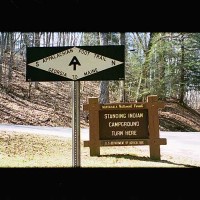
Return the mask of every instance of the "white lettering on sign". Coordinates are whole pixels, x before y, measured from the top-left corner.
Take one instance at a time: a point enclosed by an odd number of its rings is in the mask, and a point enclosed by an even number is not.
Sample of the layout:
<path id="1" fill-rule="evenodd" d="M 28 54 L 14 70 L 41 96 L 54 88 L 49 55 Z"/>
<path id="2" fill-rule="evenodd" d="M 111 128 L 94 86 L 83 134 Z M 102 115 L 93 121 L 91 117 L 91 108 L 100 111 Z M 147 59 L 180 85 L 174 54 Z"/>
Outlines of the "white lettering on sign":
<path id="1" fill-rule="evenodd" d="M 144 114 L 142 113 L 116 113 L 118 114 L 115 113 L 113 114 L 104 114 L 104 119 L 113 119 L 128 118 L 143 118 L 144 116 Z"/>
<path id="2" fill-rule="evenodd" d="M 136 132 L 138 131 L 134 130 L 130 130 L 120 131 L 114 131 L 114 130 L 110 133 L 112 133 L 112 136 L 124 136 L 122 135 L 128 136 L 137 135 Z"/>
<path id="3" fill-rule="evenodd" d="M 143 113 L 128 113 L 128 118 L 143 118 L 144 117 Z"/>
<path id="4" fill-rule="evenodd" d="M 123 136 L 123 131 L 112 131 L 112 136 Z"/>
<path id="5" fill-rule="evenodd" d="M 125 145 L 145 145 L 144 142 L 144 141 L 137 140 L 135 141 L 122 140 L 118 141 L 113 141 L 109 140 L 111 141 L 105 141 L 103 144 L 106 146 L 110 146 Z"/>
<path id="6" fill-rule="evenodd" d="M 31 63 L 28 63 L 28 65 L 39 69 L 65 77 L 72 80 L 77 80 L 82 78 L 102 71 L 116 66 L 122 64 L 123 64 L 123 62 L 95 53 L 77 47 L 73 47 L 68 49 L 46 57 Z"/>
<path id="7" fill-rule="evenodd" d="M 145 106 L 142 104 L 134 104 L 134 108 L 143 108 Z"/>
<path id="8" fill-rule="evenodd" d="M 109 127 L 123 127 L 128 126 L 126 127 L 132 126 L 130 127 L 135 126 L 139 126 L 139 121 L 135 121 L 137 122 L 109 122 Z"/>
<path id="9" fill-rule="evenodd" d="M 117 105 L 102 105 L 102 109 L 109 109 L 118 108 Z"/>
<path id="10" fill-rule="evenodd" d="M 115 119 L 122 118 L 126 118 L 126 113 L 121 113 L 119 114 L 104 114 L 104 119 Z"/>
<path id="11" fill-rule="evenodd" d="M 126 132 L 125 130 L 125 135 L 130 135 L 128 136 L 133 135 L 137 135 L 135 129 L 134 131 L 132 130 L 127 130 Z"/>

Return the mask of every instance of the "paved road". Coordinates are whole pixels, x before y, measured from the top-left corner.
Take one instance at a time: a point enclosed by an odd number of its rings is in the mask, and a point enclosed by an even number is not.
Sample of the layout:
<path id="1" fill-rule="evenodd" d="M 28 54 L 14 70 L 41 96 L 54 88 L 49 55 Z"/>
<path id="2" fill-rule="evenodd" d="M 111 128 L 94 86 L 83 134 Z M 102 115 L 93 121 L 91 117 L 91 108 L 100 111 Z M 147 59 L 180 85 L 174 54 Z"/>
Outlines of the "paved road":
<path id="1" fill-rule="evenodd" d="M 200 165 L 200 132 L 162 132 L 161 130 L 160 135 L 160 137 L 167 138 L 167 145 L 162 145 L 161 148 L 161 153 L 164 153 L 170 155 L 170 154 L 174 156 L 184 157 L 186 159 L 191 159 L 191 161 L 190 165 L 196 164 L 194 163 L 199 163 L 199 167 Z"/>
<path id="2" fill-rule="evenodd" d="M 167 140 L 167 145 L 161 145 L 161 155 L 165 153 L 165 154 L 170 155 L 180 156 L 185 158 L 188 159 L 188 158 L 192 160 L 192 162 L 196 163 L 196 162 L 200 163 L 200 132 L 170 132 L 160 131 L 160 138 L 166 138 Z M 72 128 L 57 127 L 35 126 L 13 125 L 0 124 L 0 131 L 13 131 L 30 133 L 52 135 L 64 137 L 72 137 Z M 89 129 L 87 128 L 81 128 L 80 132 L 81 136 L 81 140 L 89 140 Z"/>
<path id="3" fill-rule="evenodd" d="M 12 131 L 28 133 L 48 135 L 52 135 L 64 137 L 72 137 L 72 128 L 57 127 L 39 126 L 20 125 L 5 124 L 0 124 L 0 131 Z M 85 140 L 89 140 L 89 129 L 85 128 L 82 128 L 80 131 L 81 135 L 81 139 Z"/>

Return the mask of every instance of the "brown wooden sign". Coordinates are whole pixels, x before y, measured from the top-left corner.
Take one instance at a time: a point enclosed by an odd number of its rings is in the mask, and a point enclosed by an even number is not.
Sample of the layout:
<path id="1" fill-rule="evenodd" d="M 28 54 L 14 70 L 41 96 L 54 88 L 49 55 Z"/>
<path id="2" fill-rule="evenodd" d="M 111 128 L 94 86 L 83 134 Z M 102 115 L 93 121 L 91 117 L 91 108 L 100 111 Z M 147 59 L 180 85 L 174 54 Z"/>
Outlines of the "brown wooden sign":
<path id="1" fill-rule="evenodd" d="M 99 125 L 100 123 L 99 130 L 99 134 L 100 140 L 113 139 L 128 139 L 147 138 L 149 137 L 148 128 L 148 116 L 147 109 L 133 110 L 134 109 L 125 110 L 121 109 L 123 110 L 100 110 L 99 113 Z"/>
<path id="2" fill-rule="evenodd" d="M 152 95 L 147 97 L 147 102 L 139 103 L 130 103 L 98 104 L 98 98 L 89 98 L 89 104 L 84 104 L 82 108 L 86 111 L 89 111 L 89 131 L 90 141 L 84 141 L 84 147 L 90 147 L 90 156 L 100 156 L 100 146 L 122 146 L 145 145 L 149 145 L 150 151 L 150 159 L 160 160 L 160 145 L 166 145 L 167 143 L 166 138 L 159 138 L 159 124 L 158 109 L 164 108 L 164 103 L 158 101 L 158 97 L 156 95 Z"/>

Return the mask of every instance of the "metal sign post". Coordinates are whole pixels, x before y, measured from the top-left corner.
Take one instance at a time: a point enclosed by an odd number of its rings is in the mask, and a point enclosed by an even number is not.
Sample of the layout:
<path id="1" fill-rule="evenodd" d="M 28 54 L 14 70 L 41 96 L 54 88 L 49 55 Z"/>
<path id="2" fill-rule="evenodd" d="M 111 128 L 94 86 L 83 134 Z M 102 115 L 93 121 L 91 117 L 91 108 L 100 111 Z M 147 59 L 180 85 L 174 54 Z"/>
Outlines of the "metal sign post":
<path id="1" fill-rule="evenodd" d="M 80 167 L 81 163 L 80 165 L 80 82 L 78 81 L 73 81 L 73 96 L 72 101 L 73 99 L 72 105 L 73 103 L 73 111 L 72 116 L 73 114 L 72 121 L 72 157 L 72 163 L 73 167 Z"/>

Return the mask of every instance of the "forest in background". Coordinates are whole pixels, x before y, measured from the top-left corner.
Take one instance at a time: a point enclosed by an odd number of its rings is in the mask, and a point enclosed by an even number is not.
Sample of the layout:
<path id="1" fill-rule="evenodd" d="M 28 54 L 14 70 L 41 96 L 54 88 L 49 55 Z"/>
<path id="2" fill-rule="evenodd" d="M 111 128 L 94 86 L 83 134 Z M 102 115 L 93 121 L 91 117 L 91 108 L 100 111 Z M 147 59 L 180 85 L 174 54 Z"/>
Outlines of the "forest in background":
<path id="1" fill-rule="evenodd" d="M 11 84 L 14 70 L 20 68 L 19 57 L 26 64 L 26 47 L 82 46 L 109 45 L 125 45 L 125 81 L 99 81 L 99 97 L 100 103 L 109 103 L 111 98 L 117 101 L 126 102 L 133 101 L 137 102 L 141 101 L 145 101 L 148 95 L 158 95 L 160 100 L 165 100 L 172 99 L 182 104 L 189 106 L 193 109 L 199 109 L 200 105 L 200 33 L 169 32 L 87 32 L 0 32 L 0 87 L 8 91 L 12 91 Z M 23 91 L 30 95 L 34 83 L 34 88 L 38 89 L 38 82 L 29 83 L 28 91 Z M 26 70 L 22 75 L 26 76 Z M 59 93 L 59 85 L 58 90 Z"/>

